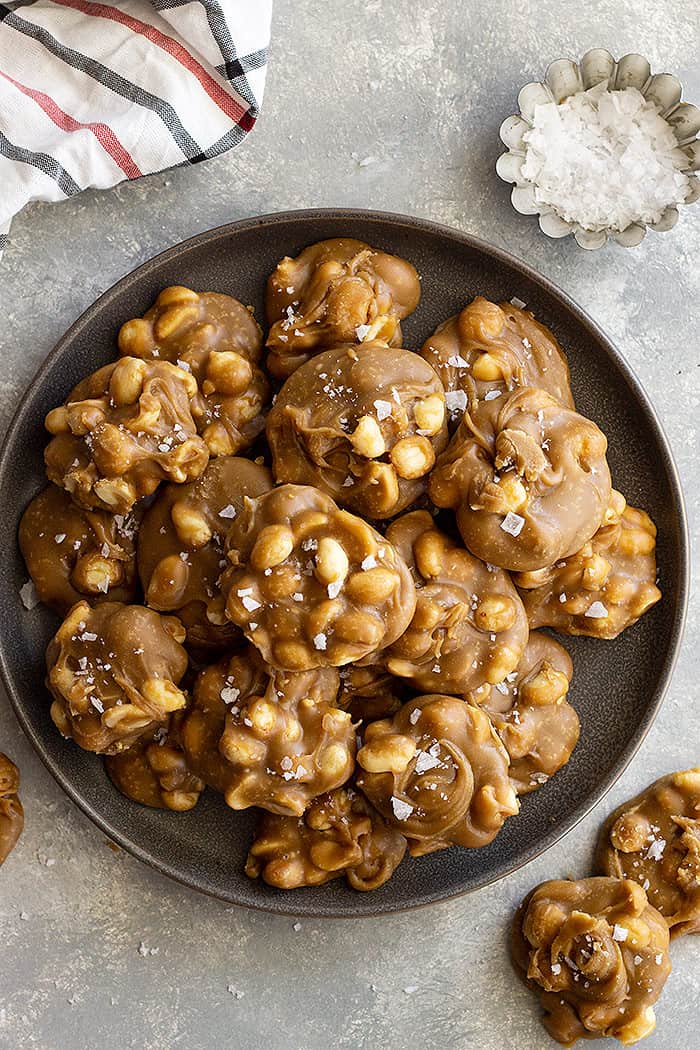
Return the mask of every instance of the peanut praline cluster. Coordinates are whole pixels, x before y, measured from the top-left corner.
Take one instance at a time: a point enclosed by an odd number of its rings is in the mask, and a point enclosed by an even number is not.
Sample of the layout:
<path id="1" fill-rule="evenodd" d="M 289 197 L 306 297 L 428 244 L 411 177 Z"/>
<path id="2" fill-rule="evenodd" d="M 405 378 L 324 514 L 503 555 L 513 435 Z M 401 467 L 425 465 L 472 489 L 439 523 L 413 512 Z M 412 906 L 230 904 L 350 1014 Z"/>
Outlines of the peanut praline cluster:
<path id="1" fill-rule="evenodd" d="M 513 961 L 520 976 L 536 994 L 544 1010 L 544 1024 L 553 1038 L 568 1048 L 580 1038 L 614 1037 L 627 1047 L 652 1034 L 656 1025 L 654 1006 L 670 973 L 669 940 L 700 932 L 700 767 L 663 776 L 612 812 L 600 830 L 593 878 L 546 881 L 531 891 L 514 916 L 511 944 Z M 545 654 L 540 641 L 537 656 Z"/>
<path id="2" fill-rule="evenodd" d="M 14 848 L 22 832 L 24 825 L 24 811 L 18 795 L 20 779 L 19 771 L 14 763 L 4 754 L 0 752 L 0 867 Z"/>
<path id="3" fill-rule="evenodd" d="M 568 698 L 573 668 L 563 647 L 534 627 L 611 638 L 631 624 L 661 596 L 655 584 L 655 526 L 611 487 L 604 433 L 575 409 L 566 359 L 553 334 L 525 310 L 479 297 L 443 323 L 422 347 L 407 348 L 402 325 L 420 303 L 420 279 L 410 262 L 352 238 L 323 241 L 280 261 L 267 282 L 265 337 L 249 308 L 226 293 L 171 286 L 140 316 L 125 320 L 118 334 L 118 357 L 82 381 L 47 416 L 46 472 L 52 484 L 31 502 L 22 521 L 19 541 L 40 598 L 64 618 L 46 652 L 51 715 L 62 735 L 103 757 L 114 786 L 141 804 L 182 812 L 193 809 L 204 789 L 219 792 L 232 811 L 256 809 L 261 817 L 245 870 L 279 888 L 315 885 L 343 876 L 354 890 L 373 890 L 389 878 L 407 852 L 415 857 L 451 847 L 482 848 L 519 809 L 521 796 L 540 787 L 568 761 L 579 735 L 578 717 Z"/>
<path id="4" fill-rule="evenodd" d="M 541 884 L 525 900 L 515 917 L 512 935 L 512 953 L 517 969 L 537 994 L 545 1012 L 544 1024 L 555 1040 L 568 1047 L 580 1038 L 613 1037 L 628 1046 L 650 1034 L 655 1028 L 654 1002 L 658 999 L 671 968 L 668 954 L 669 932 L 663 916 L 649 904 L 644 890 L 634 881 L 595 876 L 577 881 L 555 880 Z"/>
<path id="5" fill-rule="evenodd" d="M 610 815 L 600 834 L 597 854 L 599 870 L 607 875 L 632 879 L 645 889 L 650 902 L 666 918 L 672 938 L 687 934 L 700 932 L 700 767 L 661 777 L 632 800 L 623 804 Z"/>

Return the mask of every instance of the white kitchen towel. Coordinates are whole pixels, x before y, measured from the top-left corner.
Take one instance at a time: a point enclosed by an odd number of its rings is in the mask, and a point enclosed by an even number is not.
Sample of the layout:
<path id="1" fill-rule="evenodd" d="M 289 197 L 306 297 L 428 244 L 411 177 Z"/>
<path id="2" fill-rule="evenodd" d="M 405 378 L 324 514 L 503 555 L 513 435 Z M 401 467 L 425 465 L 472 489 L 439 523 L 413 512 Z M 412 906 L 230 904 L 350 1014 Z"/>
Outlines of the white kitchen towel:
<path id="1" fill-rule="evenodd" d="M 270 30 L 272 0 L 128 0 L 110 5 L 79 0 L 20 0 L 0 5 L 0 255 L 5 246 L 12 217 L 31 200 L 61 201 L 89 187 L 102 188 L 175 166 L 196 163 L 220 154 L 239 143 L 255 124 L 262 103 Z"/>

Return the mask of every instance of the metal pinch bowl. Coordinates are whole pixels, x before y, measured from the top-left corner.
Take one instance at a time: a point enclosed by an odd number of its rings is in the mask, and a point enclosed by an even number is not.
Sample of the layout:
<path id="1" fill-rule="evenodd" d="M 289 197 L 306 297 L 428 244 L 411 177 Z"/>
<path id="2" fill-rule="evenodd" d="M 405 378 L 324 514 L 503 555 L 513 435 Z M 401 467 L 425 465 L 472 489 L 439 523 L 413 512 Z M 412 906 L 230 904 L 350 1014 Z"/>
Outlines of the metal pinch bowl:
<path id="1" fill-rule="evenodd" d="M 641 243 L 647 232 L 647 226 L 638 220 L 621 231 L 610 228 L 593 231 L 565 219 L 550 206 L 536 200 L 535 185 L 522 175 L 526 144 L 523 137 L 532 127 L 536 105 L 546 103 L 560 103 L 572 95 L 589 89 L 607 79 L 611 91 L 632 87 L 637 88 L 647 100 L 653 102 L 675 135 L 677 148 L 674 153 L 680 171 L 687 175 L 690 183 L 684 204 L 691 204 L 700 198 L 700 179 L 693 173 L 700 169 L 700 109 L 681 100 L 682 86 L 678 78 L 668 73 L 652 74 L 649 60 L 638 54 L 627 54 L 618 61 L 604 48 L 589 50 L 578 62 L 568 59 L 555 60 L 548 67 L 543 81 L 526 84 L 518 94 L 519 113 L 508 117 L 501 125 L 499 135 L 508 150 L 497 159 L 496 172 L 502 180 L 515 184 L 511 194 L 512 206 L 521 214 L 538 214 L 540 229 L 549 237 L 560 238 L 572 234 L 578 245 L 588 250 L 600 248 L 611 238 L 623 247 L 634 247 Z M 673 228 L 678 220 L 678 208 L 674 205 L 666 208 L 657 222 L 648 226 L 659 233 Z"/>

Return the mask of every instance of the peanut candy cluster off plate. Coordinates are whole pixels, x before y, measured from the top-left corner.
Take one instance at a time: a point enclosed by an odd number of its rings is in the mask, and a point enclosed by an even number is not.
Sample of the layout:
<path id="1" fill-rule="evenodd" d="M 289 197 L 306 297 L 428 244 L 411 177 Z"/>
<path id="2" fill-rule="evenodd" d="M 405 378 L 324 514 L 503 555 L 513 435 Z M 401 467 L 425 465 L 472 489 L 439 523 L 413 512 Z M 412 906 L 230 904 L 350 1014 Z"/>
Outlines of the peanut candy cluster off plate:
<path id="1" fill-rule="evenodd" d="M 612 1037 L 629 1046 L 652 1032 L 655 1026 L 654 1005 L 670 972 L 668 927 L 662 915 L 649 904 L 644 890 L 632 880 L 596 876 L 578 881 L 554 880 L 541 884 L 526 898 L 513 921 L 512 954 L 518 970 L 537 995 L 545 1011 L 545 1026 L 557 1041 L 568 1047 L 580 1038 Z"/>
<path id="2" fill-rule="evenodd" d="M 606 875 L 632 879 L 646 890 L 650 902 L 665 917 L 670 929 L 671 937 L 700 932 L 700 767 L 663 776 L 637 796 L 619 807 L 611 814 L 601 832 L 598 847 L 598 867 Z"/>
<path id="3" fill-rule="evenodd" d="M 24 823 L 23 808 L 18 796 L 20 778 L 18 769 L 10 759 L 4 754 L 0 752 L 0 866 L 14 847 L 23 829 Z"/>
<path id="4" fill-rule="evenodd" d="M 565 355 L 550 332 L 524 309 L 478 297 L 418 347 L 404 347 L 401 323 L 420 303 L 420 280 L 412 264 L 359 241 L 343 238 L 318 243 L 280 261 L 267 283 L 265 336 L 249 308 L 222 291 L 167 287 L 142 317 L 125 318 L 118 336 L 119 358 L 87 377 L 47 417 L 46 467 L 52 485 L 32 501 L 23 518 L 19 540 L 39 598 L 64 618 L 46 652 L 52 716 L 59 730 L 81 747 L 102 754 L 115 787 L 142 804 L 179 811 L 192 810 L 204 789 L 220 792 L 232 811 L 255 806 L 262 815 L 245 871 L 280 888 L 314 885 L 342 876 L 358 891 L 385 883 L 407 852 L 415 856 L 456 845 L 473 849 L 486 845 L 519 810 L 519 796 L 540 787 L 567 762 L 578 739 L 579 722 L 567 696 L 573 668 L 563 647 L 533 627 L 612 638 L 657 601 L 653 523 L 611 487 L 605 435 L 575 409 Z M 595 924 L 599 903 L 583 901 Z"/>
<path id="5" fill-rule="evenodd" d="M 700 767 L 665 775 L 611 813 L 601 829 L 595 861 L 596 876 L 577 880 L 548 881 L 535 888 L 525 899 L 514 917 L 511 944 L 515 968 L 541 1001 L 546 1029 L 565 1047 L 581 1038 L 614 1037 L 627 1047 L 655 1031 L 655 1006 L 670 972 L 669 939 L 700 932 Z M 552 650 L 553 640 L 533 632 L 531 639 L 539 639 L 532 653 L 531 668 L 518 687 L 521 693 L 541 676 L 541 658 L 550 657 L 553 673 L 569 673 L 563 657 Z"/>

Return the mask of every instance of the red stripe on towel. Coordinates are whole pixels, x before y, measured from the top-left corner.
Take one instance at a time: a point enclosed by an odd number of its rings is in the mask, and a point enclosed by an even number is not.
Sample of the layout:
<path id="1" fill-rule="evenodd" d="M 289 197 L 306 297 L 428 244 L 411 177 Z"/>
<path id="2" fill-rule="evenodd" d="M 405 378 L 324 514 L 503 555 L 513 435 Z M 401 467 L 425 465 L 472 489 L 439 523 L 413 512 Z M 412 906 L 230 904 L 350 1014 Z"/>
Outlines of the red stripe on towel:
<path id="1" fill-rule="evenodd" d="M 142 172 L 109 126 L 101 122 L 89 123 L 81 123 L 67 113 L 51 98 L 43 92 L 30 88 L 18 82 L 0 69 L 0 76 L 12 84 L 22 93 L 35 101 L 53 122 L 64 131 L 73 132 L 80 130 L 89 130 L 96 138 L 105 151 L 109 154 L 128 179 L 134 179 L 142 176 Z"/>

